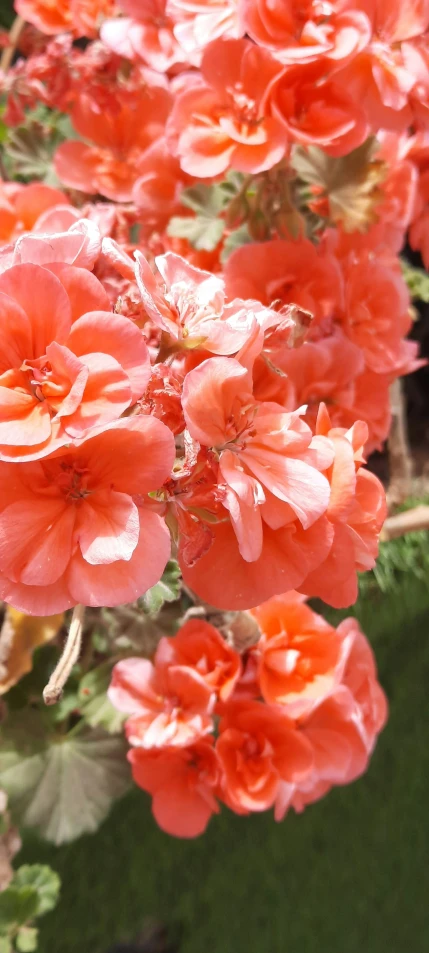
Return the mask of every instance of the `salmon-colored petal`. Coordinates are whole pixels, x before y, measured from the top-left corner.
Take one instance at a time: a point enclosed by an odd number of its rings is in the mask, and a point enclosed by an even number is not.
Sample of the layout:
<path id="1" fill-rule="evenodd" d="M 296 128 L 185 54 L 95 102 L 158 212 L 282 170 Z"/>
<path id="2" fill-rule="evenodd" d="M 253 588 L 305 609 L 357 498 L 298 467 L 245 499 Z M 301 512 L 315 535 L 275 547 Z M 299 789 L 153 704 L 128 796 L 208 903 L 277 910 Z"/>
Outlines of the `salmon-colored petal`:
<path id="1" fill-rule="evenodd" d="M 88 379 L 89 372 L 85 364 L 81 361 L 67 348 L 54 342 L 47 347 L 46 355 L 52 370 L 53 379 L 51 386 L 49 381 L 43 386 L 43 394 L 52 407 L 57 407 L 56 419 L 75 413 L 81 402 Z M 65 387 L 67 391 L 62 400 Z"/>
<path id="2" fill-rule="evenodd" d="M 172 777 L 169 784 L 155 792 L 152 803 L 152 812 L 160 828 L 167 833 L 177 837 L 186 838 L 195 838 L 205 831 L 213 812 L 211 804 L 199 794 L 197 790 L 190 788 L 186 778 L 176 778 Z"/>
<path id="3" fill-rule="evenodd" d="M 263 530 L 260 506 L 265 500 L 261 485 L 244 471 L 237 457 L 230 451 L 223 451 L 220 462 L 220 474 L 227 484 L 224 504 L 228 510 L 238 540 L 241 556 L 248 561 L 254 561 L 260 557 L 263 544 Z"/>
<path id="4" fill-rule="evenodd" d="M 130 657 L 119 662 L 114 666 L 111 682 L 108 691 L 108 697 L 117 710 L 129 714 L 137 714 L 141 712 L 146 712 L 148 708 L 152 707 L 154 711 L 159 710 L 159 702 L 153 664 L 147 659 Z"/>
<path id="5" fill-rule="evenodd" d="M 132 403 L 141 397 L 148 383 L 150 376 L 150 363 L 148 350 L 141 330 L 129 320 L 110 312 L 96 311 L 85 314 L 74 323 L 68 341 L 68 346 L 79 356 L 102 351 L 106 354 L 111 355 L 121 366 L 130 380 Z"/>
<path id="6" fill-rule="evenodd" d="M 68 203 L 66 195 L 58 189 L 52 187 L 39 182 L 32 182 L 26 186 L 25 190 L 21 191 L 16 197 L 15 202 L 15 207 L 18 217 L 26 230 L 31 230 L 36 223 L 39 216 L 47 210 L 57 205 L 64 205 Z"/>
<path id="7" fill-rule="evenodd" d="M 209 358 L 187 374 L 184 382 L 182 402 L 187 427 L 194 439 L 207 446 L 222 446 L 228 438 L 228 423 L 234 399 L 245 390 L 247 370 L 235 360 L 223 357 Z"/>
<path id="8" fill-rule="evenodd" d="M 26 355 L 27 359 L 45 355 L 47 346 L 52 342 L 65 343 L 71 324 L 71 310 L 68 296 L 58 279 L 44 268 L 31 264 L 20 264 L 9 269 L 0 276 L 0 291 L 13 298 L 26 314 L 31 325 L 32 337 L 32 352 Z"/>
<path id="9" fill-rule="evenodd" d="M 330 487 L 327 478 L 313 467 L 301 460 L 288 457 L 257 446 L 256 441 L 255 444 L 250 443 L 243 454 L 243 458 L 251 471 L 259 480 L 265 484 L 274 496 L 286 503 L 292 508 L 304 528 L 311 526 L 327 509 L 330 496 Z"/>
<path id="10" fill-rule="evenodd" d="M 17 390 L 0 386 L 0 445 L 14 447 L 21 445 L 25 447 L 33 448 L 37 445 L 49 440 L 51 433 L 51 418 L 48 407 L 31 394 Z M 0 459 L 2 454 L 0 449 Z"/>
<path id="11" fill-rule="evenodd" d="M 129 495 L 110 490 L 104 490 L 91 494 L 82 501 L 77 517 L 76 534 L 82 555 L 87 562 L 94 565 L 107 565 L 118 560 L 129 560 L 136 547 L 139 536 L 139 517 L 138 510 Z"/>
<path id="12" fill-rule="evenodd" d="M 102 428 L 101 432 L 85 441 L 83 446 L 86 464 L 90 469 L 95 485 L 102 487 L 110 487 L 133 496 L 146 493 L 159 488 L 170 475 L 175 457 L 175 448 L 174 437 L 168 428 L 154 417 L 140 415 L 121 420 Z"/>
<path id="13" fill-rule="evenodd" d="M 7 506 L 0 515 L 0 571 L 7 573 L 10 579 L 29 585 L 49 585 L 61 577 L 70 559 L 75 515 L 72 507 L 67 507 L 62 497 L 47 500 L 40 497 L 35 508 L 34 500 L 20 500 Z"/>
<path id="14" fill-rule="evenodd" d="M 0 330 L 1 340 L 0 375 L 11 368 L 19 368 L 25 359 L 32 355 L 32 331 L 30 321 L 23 308 L 11 297 L 0 292 Z"/>
<path id="15" fill-rule="evenodd" d="M 81 216 L 79 210 L 69 205 L 57 205 L 47 210 L 38 217 L 32 231 L 43 234 L 54 234 L 62 231 L 66 231 L 75 223 L 80 220 Z"/>
<path id="16" fill-rule="evenodd" d="M 68 590 L 64 577 L 57 579 L 54 583 L 45 586 L 31 585 L 11 581 L 6 575 L 0 571 L 0 596 L 2 600 L 20 611 L 36 616 L 50 615 L 64 611 L 75 605 L 75 601 Z"/>
<path id="17" fill-rule="evenodd" d="M 68 294 L 72 312 L 72 322 L 76 322 L 80 317 L 88 312 L 97 311 L 109 311 L 110 302 L 107 293 L 98 279 L 90 272 L 83 268 L 61 263 L 52 263 L 47 266 L 58 278 Z"/>
<path id="18" fill-rule="evenodd" d="M 139 598 L 160 579 L 171 552 L 170 534 L 163 520 L 157 514 L 146 508 L 141 508 L 139 541 L 130 560 L 121 560 L 109 565 L 89 565 L 78 551 L 71 560 L 67 574 L 68 585 L 75 601 L 91 606 L 114 606 L 133 601 Z"/>
<path id="19" fill-rule="evenodd" d="M 207 602 L 223 609 L 246 609 L 259 604 L 274 595 L 291 589 L 298 588 L 306 572 L 306 566 L 318 566 L 330 550 L 333 533 L 332 525 L 323 517 L 305 531 L 295 523 L 274 531 L 265 526 L 261 557 L 253 562 L 246 562 L 240 556 L 237 542 L 232 526 L 227 523 L 218 524 L 214 528 L 214 538 L 210 549 L 191 568 L 181 563 L 184 582 Z"/>
<path id="20" fill-rule="evenodd" d="M 88 376 L 82 398 L 78 406 L 71 415 L 63 418 L 63 424 L 66 431 L 71 437 L 80 437 L 87 430 L 104 422 L 109 423 L 117 418 L 127 409 L 131 402 L 131 390 L 128 377 L 116 360 L 108 355 L 99 353 L 84 355 L 81 360 L 88 370 Z"/>
<path id="21" fill-rule="evenodd" d="M 70 140 L 61 144 L 56 151 L 54 158 L 54 168 L 59 179 L 69 187 L 92 194 L 97 192 L 97 181 L 96 174 L 100 159 L 96 150 L 82 142 L 75 140 Z"/>

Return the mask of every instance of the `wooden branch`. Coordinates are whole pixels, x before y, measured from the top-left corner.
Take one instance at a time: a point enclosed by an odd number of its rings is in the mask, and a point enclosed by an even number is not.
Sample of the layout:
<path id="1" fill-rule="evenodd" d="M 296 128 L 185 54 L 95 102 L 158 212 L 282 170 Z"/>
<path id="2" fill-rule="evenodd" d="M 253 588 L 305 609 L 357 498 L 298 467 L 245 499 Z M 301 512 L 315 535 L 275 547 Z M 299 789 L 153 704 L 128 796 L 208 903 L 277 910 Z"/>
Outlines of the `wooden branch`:
<path id="1" fill-rule="evenodd" d="M 409 533 L 424 530 L 429 530 L 429 506 L 425 505 L 420 505 L 412 509 L 388 517 L 384 524 L 380 537 L 380 541 L 388 541 L 400 537 Z"/>

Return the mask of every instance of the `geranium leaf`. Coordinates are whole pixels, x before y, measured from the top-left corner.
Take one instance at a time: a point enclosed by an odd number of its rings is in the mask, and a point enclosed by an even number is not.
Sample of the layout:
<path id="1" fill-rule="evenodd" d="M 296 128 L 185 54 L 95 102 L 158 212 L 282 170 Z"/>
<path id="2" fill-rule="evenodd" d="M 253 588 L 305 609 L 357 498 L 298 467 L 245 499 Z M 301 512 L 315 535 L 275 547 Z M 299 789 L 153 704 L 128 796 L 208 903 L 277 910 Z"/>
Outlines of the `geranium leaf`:
<path id="1" fill-rule="evenodd" d="M 382 197 L 379 186 L 386 176 L 386 164 L 377 158 L 376 153 L 378 146 L 374 137 L 370 137 L 360 146 L 347 155 L 339 157 L 331 157 L 322 150 L 314 146 L 306 147 L 297 146 L 292 149 L 291 164 L 299 178 L 309 188 L 308 195 L 304 194 L 311 208 L 314 201 L 327 200 L 329 211 L 329 217 L 334 224 L 341 224 L 345 231 L 366 230 L 370 224 L 377 220 L 376 207 Z"/>
<path id="2" fill-rule="evenodd" d="M 199 215 L 201 215 L 209 219 L 216 218 L 223 210 L 230 200 L 230 196 L 227 191 L 223 188 L 223 183 L 215 185 L 207 185 L 202 182 L 196 185 L 182 190 L 180 197 L 181 204 L 191 209 Z"/>
<path id="3" fill-rule="evenodd" d="M 35 864 L 33 865 L 23 865 L 15 872 L 12 885 L 20 888 L 29 887 L 36 890 L 38 897 L 37 916 L 41 916 L 48 912 L 54 908 L 58 900 L 61 882 L 58 874 L 46 865 Z"/>
<path id="4" fill-rule="evenodd" d="M 18 733 L 11 724 L 2 733 L 0 759 L 0 786 L 8 793 L 11 813 L 23 827 L 36 828 L 44 838 L 58 845 L 75 839 L 84 833 L 95 831 L 107 815 L 113 801 L 126 791 L 129 781 L 129 773 L 125 755 L 125 746 L 122 738 L 113 737 L 100 730 L 83 729 L 77 734 L 47 736 L 43 739 L 22 735 L 22 725 Z"/>
<path id="5" fill-rule="evenodd" d="M 175 216 L 170 221 L 167 231 L 170 236 L 187 239 L 196 250 L 213 251 L 221 239 L 223 234 L 225 222 L 219 218 L 211 218 L 204 215 L 198 215 L 194 217 L 181 217 Z"/>
<path id="6" fill-rule="evenodd" d="M 32 886 L 24 887 L 17 887 L 12 884 L 0 894 L 0 933 L 7 933 L 26 923 L 37 915 L 38 901 L 38 895 L 36 890 Z"/>
<path id="7" fill-rule="evenodd" d="M 230 234 L 225 239 L 220 257 L 221 263 L 224 264 L 235 249 L 252 242 L 247 223 L 243 223 L 242 225 L 230 232 Z"/>
<path id="8" fill-rule="evenodd" d="M 170 560 L 167 564 L 160 582 L 146 592 L 139 602 L 145 610 L 151 616 L 156 616 L 159 612 L 165 602 L 170 603 L 175 601 L 179 598 L 181 589 L 181 573 L 178 563 L 174 560 Z"/>
<path id="9" fill-rule="evenodd" d="M 403 276 L 410 292 L 411 298 L 419 300 L 429 304 L 429 276 L 424 270 L 412 266 L 406 261 L 402 259 L 401 262 Z"/>
<path id="10" fill-rule="evenodd" d="M 33 953 L 37 950 L 38 938 L 38 932 L 37 928 L 23 927 L 19 932 L 16 938 L 16 946 L 18 953 Z"/>
<path id="11" fill-rule="evenodd" d="M 121 731 L 126 716 L 116 710 L 107 697 L 107 690 L 111 681 L 112 663 L 107 661 L 95 669 L 87 673 L 81 681 L 79 687 L 78 699 L 81 713 L 89 725 L 105 729 L 110 735 Z"/>

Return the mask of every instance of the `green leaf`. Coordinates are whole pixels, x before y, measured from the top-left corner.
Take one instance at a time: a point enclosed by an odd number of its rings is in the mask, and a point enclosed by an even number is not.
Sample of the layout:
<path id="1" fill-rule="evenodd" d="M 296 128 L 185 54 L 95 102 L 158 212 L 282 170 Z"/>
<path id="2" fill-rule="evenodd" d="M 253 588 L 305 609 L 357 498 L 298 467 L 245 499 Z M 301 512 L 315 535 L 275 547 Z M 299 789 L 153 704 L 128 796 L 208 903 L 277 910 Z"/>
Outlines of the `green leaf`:
<path id="1" fill-rule="evenodd" d="M 386 164 L 377 158 L 376 153 L 379 147 L 375 137 L 371 136 L 356 149 L 344 156 L 333 158 L 317 147 L 308 147 L 296 146 L 292 149 L 291 165 L 303 183 L 321 190 L 315 194 L 328 198 L 330 217 L 335 224 L 341 223 L 346 231 L 351 232 L 356 230 L 365 231 L 372 222 L 376 220 L 376 209 L 381 196 L 379 185 L 386 176 Z"/>
<path id="2" fill-rule="evenodd" d="M 412 266 L 406 261 L 401 258 L 402 273 L 409 290 L 412 298 L 420 300 L 426 303 L 429 303 L 429 276 L 424 270 Z"/>
<path id="3" fill-rule="evenodd" d="M 222 264 L 226 264 L 225 263 L 233 251 L 241 246 L 253 242 L 249 232 L 247 223 L 244 223 L 229 233 L 224 242 L 220 258 Z"/>
<path id="4" fill-rule="evenodd" d="M 15 929 L 33 918 L 37 915 L 38 901 L 38 895 L 36 890 L 32 886 L 24 887 L 17 887 L 12 884 L 0 894 L 0 933 L 6 933 Z"/>
<path id="5" fill-rule="evenodd" d="M 80 682 L 78 699 L 81 712 L 87 723 L 93 727 L 103 728 L 111 735 L 121 731 L 126 716 L 114 708 L 107 696 L 107 691 L 111 680 L 112 662 L 106 662 L 86 674 Z"/>
<path id="6" fill-rule="evenodd" d="M 196 250 L 205 251 L 213 251 L 222 237 L 224 229 L 224 221 L 219 218 L 212 218 L 200 215 L 193 217 L 179 217 L 175 216 L 170 220 L 167 231 L 170 236 L 183 238 L 187 239 Z"/>
<path id="7" fill-rule="evenodd" d="M 0 936 L 0 953 L 12 953 L 13 948 L 12 947 L 12 942 L 10 938 L 6 936 Z"/>
<path id="8" fill-rule="evenodd" d="M 16 938 L 16 948 L 19 953 L 33 953 L 37 950 L 38 940 L 38 932 L 37 928 L 24 927 L 19 932 Z"/>
<path id="9" fill-rule="evenodd" d="M 178 563 L 174 560 L 170 560 L 167 564 L 162 577 L 158 584 L 148 590 L 139 602 L 148 614 L 153 617 L 157 615 L 165 602 L 170 603 L 175 601 L 179 598 L 181 590 L 181 572 Z"/>
<path id="10" fill-rule="evenodd" d="M 122 738 L 115 738 L 100 730 L 82 729 L 79 734 L 60 735 L 46 736 L 41 746 L 39 739 L 24 738 L 14 730 L 13 721 L 9 721 L 2 733 L 0 757 L 0 785 L 7 793 L 12 814 L 22 826 L 37 829 L 44 838 L 58 845 L 75 839 L 85 833 L 95 831 L 107 815 L 114 799 L 125 793 L 129 783 L 125 744 Z"/>
<path id="11" fill-rule="evenodd" d="M 58 874 L 46 865 L 33 864 L 35 865 L 22 865 L 16 872 L 13 878 L 12 885 L 19 887 L 31 887 L 37 892 L 38 900 L 37 916 L 41 916 L 48 912 L 54 908 L 58 900 L 61 882 Z"/>
<path id="12" fill-rule="evenodd" d="M 231 199 L 224 187 L 224 183 L 220 183 L 215 185 L 206 185 L 203 182 L 183 190 L 180 195 L 180 203 L 206 218 L 216 218 L 223 210 Z"/>
<path id="13" fill-rule="evenodd" d="M 171 219 L 167 230 L 169 235 L 187 239 L 196 250 L 212 251 L 222 238 L 225 225 L 221 215 L 233 197 L 237 186 L 233 180 L 229 180 L 213 185 L 208 185 L 201 183 L 181 191 L 180 202 L 195 213 L 195 217 L 176 216 Z"/>

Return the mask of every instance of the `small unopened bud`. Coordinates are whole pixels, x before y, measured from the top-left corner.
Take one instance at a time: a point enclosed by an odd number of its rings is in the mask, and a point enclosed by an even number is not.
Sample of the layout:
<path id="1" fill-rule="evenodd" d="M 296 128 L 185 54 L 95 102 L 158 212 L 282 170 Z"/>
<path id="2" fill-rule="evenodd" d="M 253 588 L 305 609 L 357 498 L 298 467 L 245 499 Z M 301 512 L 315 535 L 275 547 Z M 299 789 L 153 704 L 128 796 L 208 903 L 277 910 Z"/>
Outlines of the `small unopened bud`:
<path id="1" fill-rule="evenodd" d="M 258 642 L 261 636 L 261 632 L 257 622 L 250 612 L 244 611 L 239 612 L 224 614 L 224 623 L 219 627 L 227 642 L 241 655 Z M 230 619 L 225 619 L 226 614 L 230 616 Z"/>

